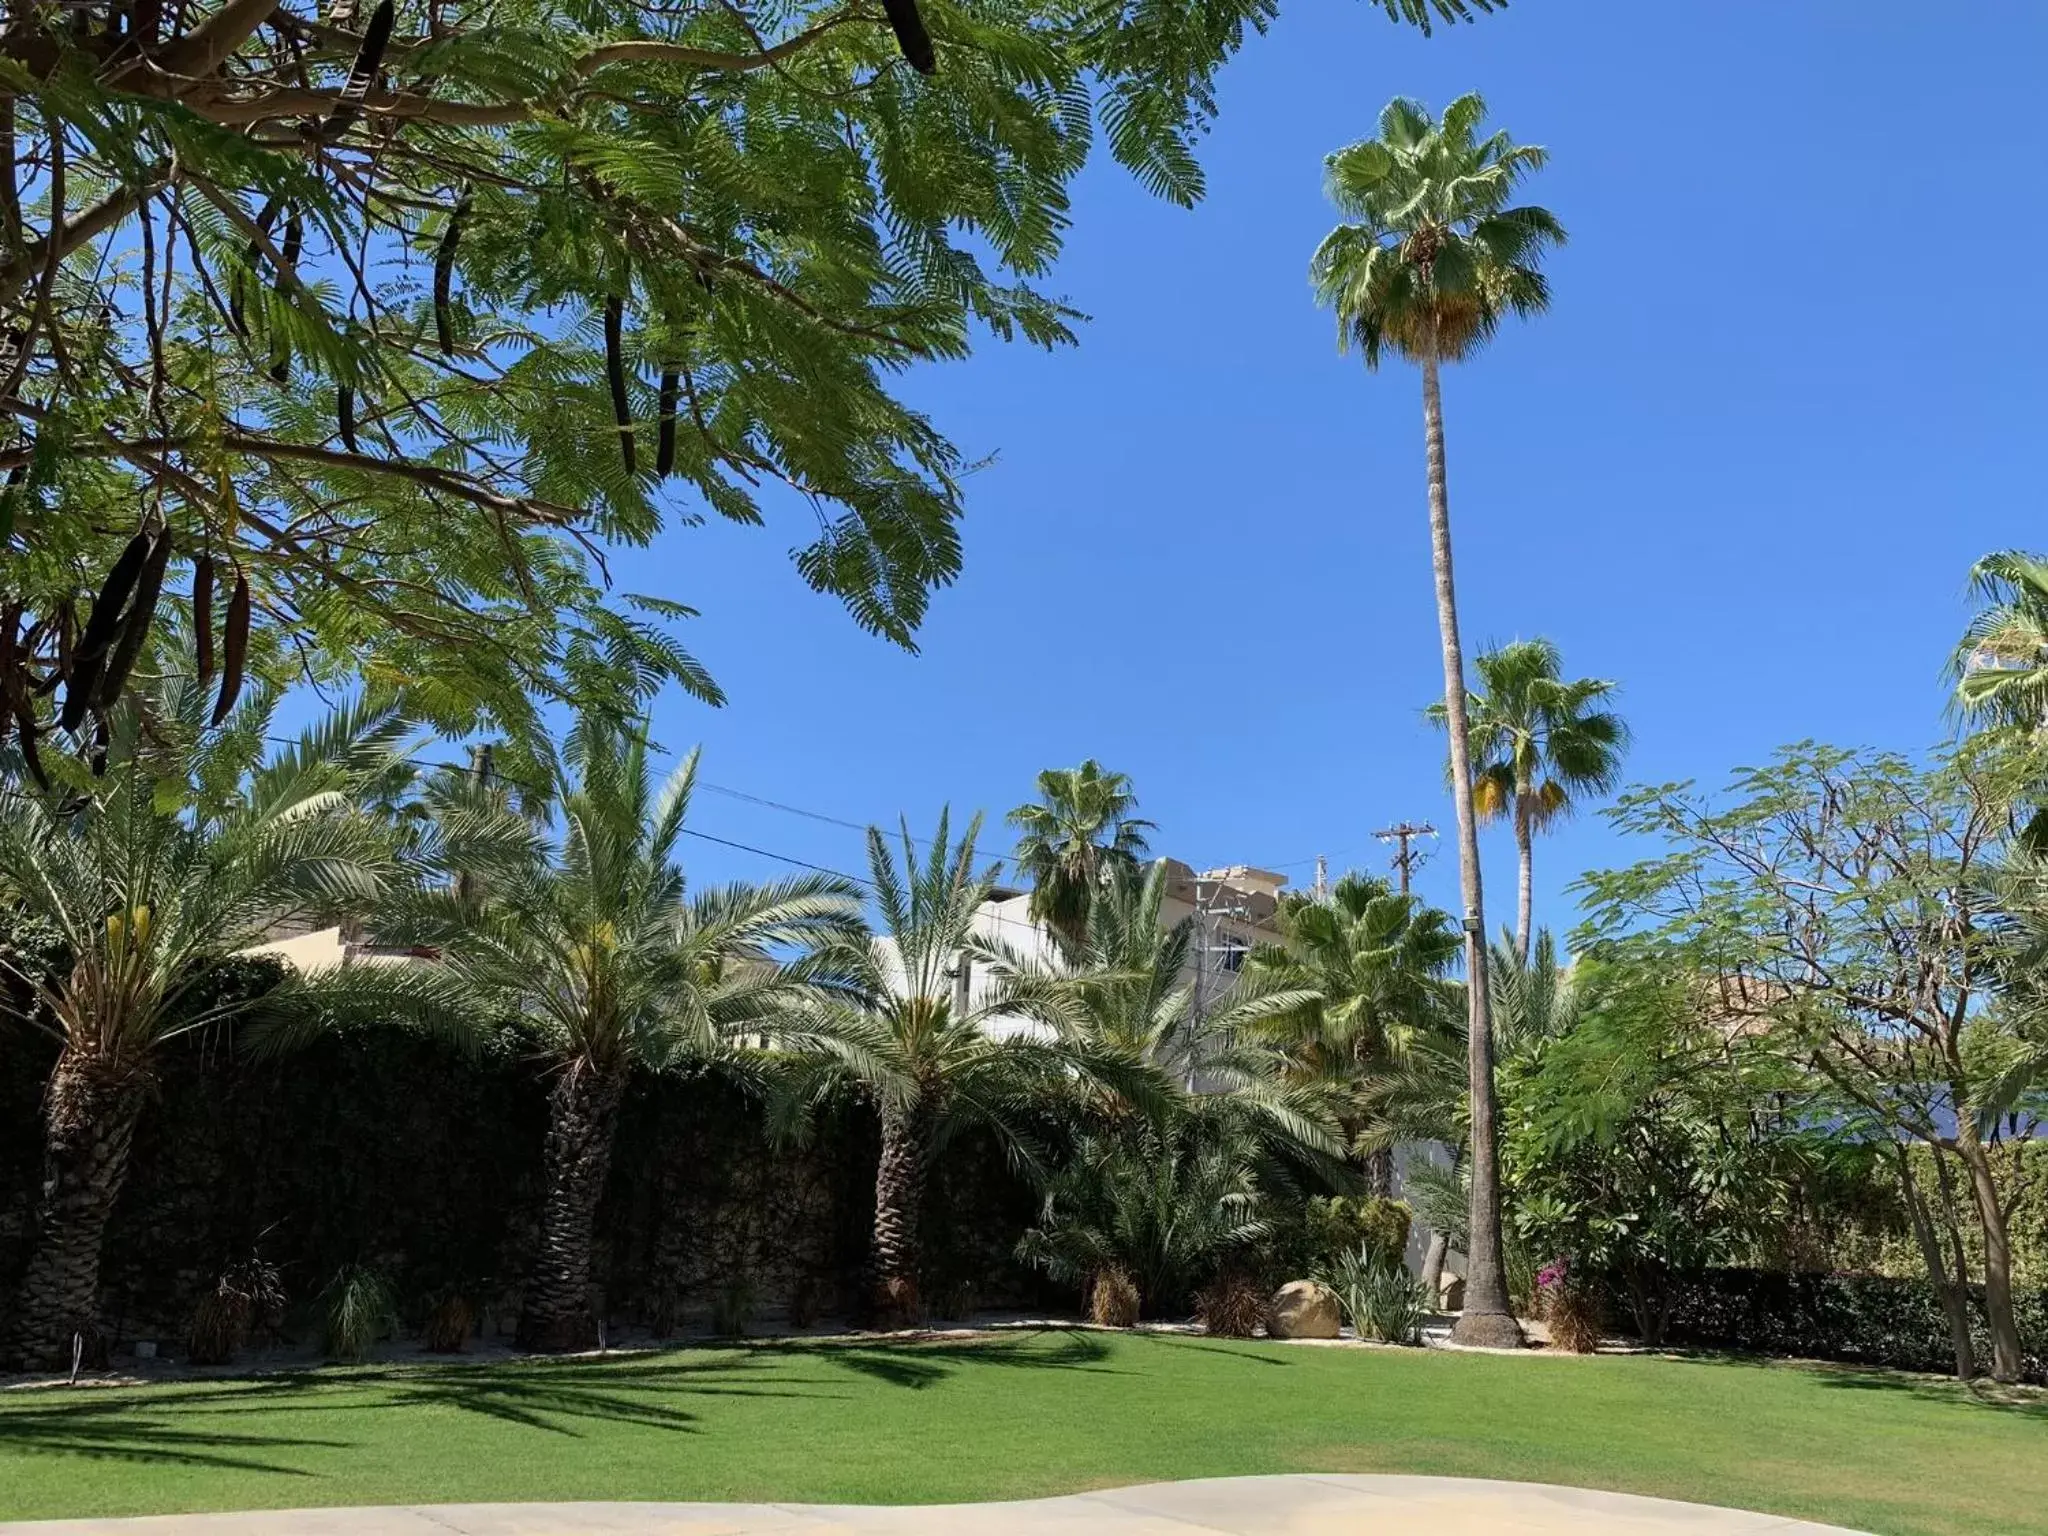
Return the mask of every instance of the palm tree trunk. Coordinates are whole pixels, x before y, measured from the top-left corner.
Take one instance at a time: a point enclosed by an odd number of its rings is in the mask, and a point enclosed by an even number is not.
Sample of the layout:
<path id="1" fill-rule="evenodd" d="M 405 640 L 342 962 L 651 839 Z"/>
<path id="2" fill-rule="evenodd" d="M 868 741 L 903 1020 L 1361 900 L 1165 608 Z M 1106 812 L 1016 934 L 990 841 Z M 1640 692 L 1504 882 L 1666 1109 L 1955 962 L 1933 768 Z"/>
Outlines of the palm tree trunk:
<path id="1" fill-rule="evenodd" d="M 1493 1076 L 1492 1018 L 1483 944 L 1483 895 L 1472 793 L 1467 691 L 1457 617 L 1446 480 L 1439 363 L 1432 347 L 1422 359 L 1432 553 L 1445 682 L 1445 695 L 1466 946 L 1469 1023 L 1468 1068 L 1472 1164 L 1465 1308 L 1452 1334 L 1458 1343 L 1490 1347 L 1519 1347 L 1524 1339 L 1509 1307 L 1502 1254 L 1497 1118 Z"/>
<path id="2" fill-rule="evenodd" d="M 606 1180 L 626 1078 L 625 1071 L 578 1059 L 562 1069 L 550 1094 L 550 1120 L 545 1159 L 546 1190 L 539 1249 L 526 1291 L 516 1339 L 522 1348 L 540 1352 L 565 1352 L 593 1348 L 598 1342 L 597 1320 L 591 1305 L 595 1218 Z"/>
<path id="3" fill-rule="evenodd" d="M 1524 969 L 1528 966 L 1533 930 L 1533 831 L 1530 804 L 1533 788 L 1524 781 L 1516 785 L 1514 827 L 1518 858 L 1518 902 L 1516 940 L 1517 959 Z"/>
<path id="4" fill-rule="evenodd" d="M 5 1353 L 24 1369 L 64 1369 L 72 1363 L 74 1335 L 91 1340 L 95 1334 L 100 1263 L 104 1233 L 124 1179 L 133 1135 L 145 1097 L 145 1080 L 130 1067 L 114 1067 L 95 1056 L 66 1049 L 53 1070 L 46 1096 L 44 1174 L 31 1259 L 21 1282 L 11 1345 Z"/>
<path id="5" fill-rule="evenodd" d="M 1429 1298 L 1429 1304 L 1433 1311 L 1440 1306 L 1442 1291 L 1442 1275 L 1448 1257 L 1450 1233 L 1432 1226 L 1422 1263 L 1419 1279 Z M 1451 1148 L 1451 1171 L 1454 1177 L 1462 1165 L 1464 1157 L 1464 1146 L 1460 1143 L 1454 1143 Z"/>
<path id="6" fill-rule="evenodd" d="M 920 1224 L 926 1176 L 927 1124 L 922 1109 L 888 1110 L 883 1112 L 881 1156 L 877 1174 L 874 1237 L 874 1303 L 884 1324 L 914 1323 L 920 1314 L 918 1276 L 921 1264 Z"/>

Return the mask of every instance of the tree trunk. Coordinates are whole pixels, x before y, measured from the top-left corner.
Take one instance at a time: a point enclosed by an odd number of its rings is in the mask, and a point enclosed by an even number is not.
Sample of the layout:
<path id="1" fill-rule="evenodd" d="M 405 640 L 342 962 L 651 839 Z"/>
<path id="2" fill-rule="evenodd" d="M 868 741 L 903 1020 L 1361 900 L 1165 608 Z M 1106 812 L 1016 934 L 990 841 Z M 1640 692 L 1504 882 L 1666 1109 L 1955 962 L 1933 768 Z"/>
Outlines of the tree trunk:
<path id="1" fill-rule="evenodd" d="M 1472 792 L 1467 692 L 1456 606 L 1445 467 L 1439 364 L 1432 348 L 1422 359 L 1432 555 L 1441 643 L 1466 947 L 1469 1024 L 1468 1051 L 1472 1164 L 1465 1308 L 1452 1334 L 1458 1343 L 1490 1347 L 1519 1347 L 1524 1339 L 1509 1306 L 1502 1254 L 1497 1120 L 1493 1075 L 1492 1017 L 1483 943 L 1484 925 L 1482 884 Z"/>
<path id="2" fill-rule="evenodd" d="M 1920 1246 L 1920 1259 L 1927 1267 L 1927 1278 L 1934 1284 L 1934 1294 L 1941 1298 L 1941 1312 L 1948 1320 L 1948 1339 L 1956 1358 L 1956 1381 L 1967 1381 L 1977 1374 L 1977 1349 L 1970 1339 L 1970 1299 L 1949 1273 L 1948 1262 L 1942 1256 L 1940 1239 L 1934 1235 L 1934 1219 L 1927 1214 L 1927 1202 L 1920 1198 L 1920 1186 L 1913 1180 L 1913 1162 L 1904 1145 L 1894 1140 L 1891 1151 L 1898 1164 L 1900 1190 L 1906 1197 L 1906 1214 L 1913 1219 L 1913 1238 Z M 1938 1147 L 1933 1155 L 1942 1156 Z"/>
<path id="3" fill-rule="evenodd" d="M 1367 1194 L 1382 1199 L 1390 1199 L 1393 1193 L 1395 1153 L 1392 1146 L 1381 1146 L 1368 1151 L 1363 1157 L 1363 1174 Z"/>
<path id="4" fill-rule="evenodd" d="M 1518 781 L 1513 814 L 1518 860 L 1518 894 L 1516 952 L 1519 963 L 1527 968 L 1533 935 L 1533 831 L 1530 807 L 1533 787 L 1525 781 Z"/>
<path id="5" fill-rule="evenodd" d="M 1969 1177 L 1985 1248 L 1985 1302 L 1992 1353 L 1991 1374 L 2001 1383 L 2017 1382 L 2023 1367 L 2021 1346 L 2013 1309 L 2011 1282 L 2011 1261 L 2006 1218 L 1988 1156 L 1965 1112 L 1958 1117 L 1957 1148 Z"/>
<path id="6" fill-rule="evenodd" d="M 95 1337 L 102 1238 L 125 1176 L 132 1139 L 145 1096 L 146 1080 L 132 1068 L 111 1066 L 95 1056 L 66 1049 L 53 1069 L 46 1095 L 44 1170 L 30 1261 L 21 1281 L 9 1356 L 23 1369 L 66 1369 L 72 1364 L 74 1336 Z"/>
<path id="7" fill-rule="evenodd" d="M 566 1352 L 593 1348 L 598 1342 L 597 1321 L 591 1303 L 595 1216 L 606 1180 L 626 1078 L 624 1070 L 601 1068 L 583 1058 L 562 1069 L 549 1096 L 550 1121 L 545 1158 L 546 1193 L 538 1253 L 526 1291 L 517 1336 L 520 1347 L 539 1352 Z"/>
<path id="8" fill-rule="evenodd" d="M 874 1304 L 883 1325 L 909 1325 L 921 1316 L 918 1279 L 921 1262 L 920 1227 L 926 1175 L 927 1128 L 922 1110 L 889 1110 L 883 1112 L 881 1156 L 877 1174 L 874 1237 Z"/>

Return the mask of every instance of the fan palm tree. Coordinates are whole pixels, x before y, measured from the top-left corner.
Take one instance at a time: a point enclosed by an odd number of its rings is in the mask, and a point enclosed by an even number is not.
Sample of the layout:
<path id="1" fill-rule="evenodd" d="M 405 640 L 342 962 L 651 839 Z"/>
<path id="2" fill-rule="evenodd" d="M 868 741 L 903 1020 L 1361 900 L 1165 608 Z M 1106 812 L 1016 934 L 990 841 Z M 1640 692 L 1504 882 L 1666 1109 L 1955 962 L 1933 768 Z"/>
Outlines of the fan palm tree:
<path id="1" fill-rule="evenodd" d="M 1533 837 L 1572 812 L 1577 796 L 1609 793 L 1616 785 L 1630 732 L 1618 714 L 1597 706 L 1613 694 L 1616 684 L 1602 679 L 1563 680 L 1560 652 L 1553 642 L 1542 638 L 1516 642 L 1479 655 L 1474 665 L 1484 686 L 1467 699 L 1475 811 L 1480 820 L 1511 819 L 1518 854 L 1518 898 L 1515 952 L 1519 963 L 1527 963 L 1533 919 Z M 1439 702 L 1428 713 L 1439 725 L 1447 722 L 1448 710 Z"/>
<path id="2" fill-rule="evenodd" d="M 625 734 L 586 717 L 570 735 L 551 810 L 559 835 L 511 810 L 499 788 L 462 774 L 439 786 L 434 861 L 449 879 L 393 903 L 379 920 L 380 936 L 439 947 L 447 973 L 480 1015 L 510 1021 L 535 1049 L 551 1077 L 540 1244 L 524 1295 L 518 1337 L 523 1347 L 546 1352 L 586 1348 L 598 1340 L 590 1298 L 596 1210 L 607 1178 L 621 1101 L 633 1073 L 736 1060 L 748 1042 L 789 1014 L 819 973 L 818 957 L 859 941 L 859 891 L 841 877 L 817 874 L 690 893 L 677 854 L 698 769 L 694 751 L 665 781 L 657 782 L 644 733 Z"/>
<path id="3" fill-rule="evenodd" d="M 1985 556 L 1971 570 L 1971 588 L 1986 604 L 1969 625 L 1951 660 L 1958 709 L 1973 720 L 2038 728 L 2048 721 L 2048 559 L 2018 551 L 2002 551 Z"/>
<path id="4" fill-rule="evenodd" d="M 1069 946 L 1082 945 L 1094 894 L 1109 874 L 1134 871 L 1149 848 L 1145 835 L 1154 825 L 1133 815 L 1137 802 L 1128 776 L 1106 771 L 1092 758 L 1073 769 L 1047 769 L 1038 776 L 1039 801 L 1018 806 L 1006 818 L 1020 833 L 1014 856 L 1017 868 L 1034 881 L 1028 912 Z"/>
<path id="5" fill-rule="evenodd" d="M 1422 377 L 1431 542 L 1447 706 L 1467 955 L 1471 1091 L 1474 1105 L 1471 1263 L 1461 1341 L 1514 1346 L 1521 1335 L 1509 1309 L 1500 1245 L 1500 1196 L 1490 1008 L 1481 948 L 1484 914 L 1470 775 L 1470 734 L 1452 563 L 1440 385 L 1441 365 L 1471 357 L 1509 314 L 1531 315 L 1546 307 L 1549 287 L 1538 266 L 1545 251 L 1566 238 L 1556 218 L 1541 207 L 1511 204 L 1516 186 L 1547 159 L 1541 148 L 1514 144 L 1503 131 L 1478 138 L 1485 104 L 1473 93 L 1452 102 L 1438 122 L 1418 103 L 1397 99 L 1381 113 L 1378 136 L 1342 148 L 1327 161 L 1327 192 L 1347 222 L 1328 235 L 1314 256 L 1311 273 L 1319 298 L 1337 314 L 1341 347 L 1358 349 L 1374 369 L 1391 350 L 1419 364 Z"/>
<path id="6" fill-rule="evenodd" d="M 404 721 L 390 709 L 360 705 L 334 712 L 266 761 L 263 749 L 276 695 L 250 698 L 220 731 L 206 731 L 201 690 L 173 678 L 151 705 L 147 737 L 132 706 L 118 714 L 107 773 L 86 793 L 59 799 L 31 792 L 21 777 L 0 789 L 0 897 L 60 935 L 69 965 L 57 978 L 16 977 L 34 1000 L 28 1018 L 53 1035 L 60 1050 L 44 1096 L 44 1172 L 31 1252 L 3 1354 L 28 1369 L 70 1364 L 75 1340 L 94 1336 L 102 1242 L 161 1052 L 176 1037 L 276 1015 L 332 1018 L 352 1004 L 373 1015 L 406 980 L 357 970 L 288 977 L 263 996 L 210 984 L 229 961 L 276 931 L 361 913 L 401 871 L 384 821 L 364 808 L 374 788 L 403 770 Z"/>
<path id="7" fill-rule="evenodd" d="M 994 872 L 976 869 L 977 815 L 955 843 L 944 812 L 922 859 L 906 826 L 901 831 L 900 864 L 879 829 L 868 830 L 869 877 L 880 922 L 878 941 L 845 958 L 845 973 L 857 979 L 862 997 L 818 996 L 776 1041 L 794 1059 L 779 1096 L 776 1126 L 785 1133 L 796 1132 L 825 1097 L 848 1086 L 874 1107 L 881 1127 L 872 1250 L 874 1304 L 884 1318 L 905 1322 L 918 1315 L 922 1203 L 931 1162 L 962 1129 L 979 1125 L 993 1130 L 1016 1166 L 1035 1173 L 1039 1162 L 1027 1122 L 1034 1112 L 1107 1087 L 1144 1100 L 1149 1090 L 1136 1075 L 1120 1075 L 1113 1061 L 1099 1068 L 1074 1035 L 1074 986 L 978 929 L 978 912 L 993 890 Z M 984 979 L 972 988 L 957 985 L 963 957 L 982 962 Z"/>
<path id="8" fill-rule="evenodd" d="M 1442 1020 L 1457 992 L 1447 976 L 1459 956 L 1460 938 L 1450 916 L 1374 877 L 1348 874 L 1324 896 L 1284 895 L 1275 914 L 1282 942 L 1255 948 L 1247 972 L 1256 981 L 1302 1000 L 1270 1014 L 1262 1028 L 1284 1052 L 1296 1080 L 1319 1087 L 1333 1104 L 1346 1153 L 1362 1157 L 1370 1191 L 1385 1197 L 1392 1189 L 1392 1147 L 1365 1144 L 1361 1096 L 1377 1074 L 1408 1057 L 1418 1041 L 1442 1030 Z"/>

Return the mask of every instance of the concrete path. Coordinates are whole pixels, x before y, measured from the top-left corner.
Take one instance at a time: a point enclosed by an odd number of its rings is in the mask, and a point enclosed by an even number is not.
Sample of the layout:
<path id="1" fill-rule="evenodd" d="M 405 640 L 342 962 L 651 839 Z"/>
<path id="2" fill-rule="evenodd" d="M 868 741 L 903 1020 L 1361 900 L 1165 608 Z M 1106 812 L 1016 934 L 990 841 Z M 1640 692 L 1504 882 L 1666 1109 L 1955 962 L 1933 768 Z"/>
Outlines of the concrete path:
<path id="1" fill-rule="evenodd" d="M 1828 1536 L 1842 1536 L 1841 1528 L 1673 1501 L 1536 1484 L 1406 1476 L 1313 1475 L 1231 1478 L 1148 1485 L 1021 1503 L 913 1507 L 618 1503 L 408 1506 L 0 1524 L 0 1536 L 758 1536 L 1169 1536 L 1496 1536 L 1500 1533 L 1571 1533 L 1575 1536 Z"/>

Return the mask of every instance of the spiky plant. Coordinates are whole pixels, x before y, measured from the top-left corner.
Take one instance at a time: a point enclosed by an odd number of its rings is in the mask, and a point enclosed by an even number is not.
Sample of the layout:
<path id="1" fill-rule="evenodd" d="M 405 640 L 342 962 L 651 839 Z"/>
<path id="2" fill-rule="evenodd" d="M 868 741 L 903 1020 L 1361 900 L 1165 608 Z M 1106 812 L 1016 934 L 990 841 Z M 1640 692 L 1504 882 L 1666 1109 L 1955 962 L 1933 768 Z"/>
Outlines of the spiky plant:
<path id="1" fill-rule="evenodd" d="M 350 1011 L 373 1016 L 405 982 L 357 970 L 287 977 L 267 993 L 212 985 L 238 953 L 276 933 L 366 910 L 399 872 L 384 823 L 363 808 L 381 784 L 401 771 L 406 722 L 387 708 L 358 705 L 336 710 L 266 757 L 276 697 L 267 691 L 249 700 L 218 732 L 203 728 L 208 699 L 197 686 L 173 680 L 150 703 L 147 733 L 137 706 L 119 712 L 104 778 L 55 796 L 37 793 L 25 778 L 0 785 L 0 896 L 59 935 L 68 959 L 55 975 L 15 975 L 34 1003 L 27 1016 L 54 1035 L 59 1051 L 44 1098 L 44 1171 L 30 1255 L 2 1354 L 27 1367 L 68 1364 L 74 1334 L 93 1334 L 102 1241 L 162 1049 L 178 1037 L 270 1016 L 293 1016 L 304 1024 Z"/>
<path id="2" fill-rule="evenodd" d="M 992 1129 L 1016 1166 L 1035 1171 L 1040 1162 L 1031 1128 L 1032 1117 L 1106 1080 L 1072 1032 L 1074 997 L 1070 981 L 1035 968 L 1001 940 L 979 931 L 979 910 L 993 889 L 994 873 L 976 863 L 977 816 L 955 841 L 944 811 L 924 856 L 904 825 L 897 858 L 879 829 L 868 831 L 868 865 L 879 926 L 876 942 L 845 958 L 861 997 L 815 996 L 776 1042 L 791 1058 L 777 1101 L 776 1125 L 786 1134 L 800 1133 L 812 1111 L 839 1089 L 850 1088 L 873 1106 L 882 1127 L 872 1254 L 873 1302 L 884 1318 L 907 1322 L 920 1315 L 921 1221 L 925 1182 L 932 1161 L 961 1130 L 978 1124 Z M 985 985 L 959 986 L 962 960 L 986 967 Z"/>
<path id="3" fill-rule="evenodd" d="M 1254 949 L 1247 970 L 1255 982 L 1299 1001 L 1263 1016 L 1258 1031 L 1279 1052 L 1298 1091 L 1321 1095 L 1341 1128 L 1343 1150 L 1360 1161 L 1373 1194 L 1391 1194 L 1392 1146 L 1367 1139 L 1365 1096 L 1374 1078 L 1404 1061 L 1423 1041 L 1441 1034 L 1458 992 L 1448 978 L 1461 944 L 1450 916 L 1374 877 L 1348 873 L 1324 896 L 1284 895 L 1275 916 L 1281 939 Z"/>
<path id="4" fill-rule="evenodd" d="M 818 954 L 858 943 L 861 933 L 857 890 L 840 877 L 812 874 L 690 893 L 677 853 L 697 774 L 694 752 L 662 783 L 654 773 L 644 731 L 625 732 L 587 715 L 569 737 L 544 824 L 515 812 L 501 793 L 466 779 L 439 786 L 435 833 L 424 853 L 441 878 L 384 909 L 379 933 L 398 941 L 436 945 L 448 976 L 478 1014 L 510 1022 L 551 1076 L 540 1243 L 524 1294 L 518 1338 L 529 1349 L 559 1351 L 590 1347 L 598 1337 L 590 1296 L 595 1216 L 608 1172 L 620 1105 L 632 1073 L 712 1063 L 744 1064 L 746 1042 L 772 1028 L 811 982 Z"/>

